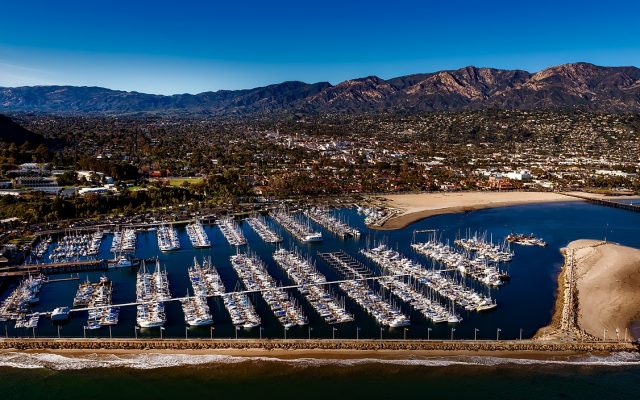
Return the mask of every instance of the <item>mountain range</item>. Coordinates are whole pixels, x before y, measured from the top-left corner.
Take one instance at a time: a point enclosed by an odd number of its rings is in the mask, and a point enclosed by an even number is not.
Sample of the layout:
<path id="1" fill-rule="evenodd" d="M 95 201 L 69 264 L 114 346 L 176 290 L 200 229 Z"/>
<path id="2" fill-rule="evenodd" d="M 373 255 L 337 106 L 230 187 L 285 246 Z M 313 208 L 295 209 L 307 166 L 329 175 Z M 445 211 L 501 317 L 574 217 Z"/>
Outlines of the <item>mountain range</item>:
<path id="1" fill-rule="evenodd" d="M 586 63 L 574 63 L 551 67 L 535 73 L 519 70 L 467 67 L 459 69 L 403 76 L 385 80 L 375 76 L 353 79 L 333 85 L 327 82 L 309 83 L 291 81 L 247 90 L 224 90 L 195 94 L 158 95 L 114 90 L 96 87 L 56 86 L 39 86 L 0 88 L 0 112 L 23 112 L 36 113 L 133 115 L 157 114 L 219 116 L 239 116 L 263 114 L 300 113 L 304 114 L 386 112 L 411 113 L 430 111 L 455 111 L 493 108 L 502 109 L 574 109 L 613 112 L 640 112 L 640 69 L 635 67 L 604 67 Z"/>

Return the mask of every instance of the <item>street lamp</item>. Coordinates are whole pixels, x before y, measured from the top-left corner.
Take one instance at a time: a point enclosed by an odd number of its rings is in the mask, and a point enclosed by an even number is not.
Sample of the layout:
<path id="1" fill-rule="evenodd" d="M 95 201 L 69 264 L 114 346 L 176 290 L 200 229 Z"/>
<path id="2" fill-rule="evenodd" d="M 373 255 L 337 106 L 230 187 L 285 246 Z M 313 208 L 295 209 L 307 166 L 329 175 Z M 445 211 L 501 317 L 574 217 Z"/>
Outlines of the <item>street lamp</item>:
<path id="1" fill-rule="evenodd" d="M 235 338 L 237 341 L 238 337 L 238 332 L 240 328 L 239 326 L 235 326 Z"/>
<path id="2" fill-rule="evenodd" d="M 474 341 L 477 341 L 477 333 L 479 330 L 480 329 L 476 328 L 474 330 Z"/>
<path id="3" fill-rule="evenodd" d="M 497 328 L 496 341 L 499 341 L 499 334 L 501 331 L 501 329 L 499 328 Z"/>
<path id="4" fill-rule="evenodd" d="M 62 326 L 58 325 L 57 326 L 58 339 L 60 339 L 61 335 L 60 334 L 61 327 Z"/>
<path id="5" fill-rule="evenodd" d="M 522 336 L 523 330 L 524 329 L 520 328 L 519 333 L 519 340 L 522 341 Z"/>
<path id="6" fill-rule="evenodd" d="M 85 326 L 83 326 L 83 336 L 86 340 L 86 331 L 87 327 Z"/>
<path id="7" fill-rule="evenodd" d="M 335 340 L 335 333 L 337 330 L 337 328 L 333 327 L 332 330 L 332 340 Z"/>
<path id="8" fill-rule="evenodd" d="M 607 330 L 608 329 L 604 328 L 604 332 L 603 341 L 606 341 L 606 336 Z"/>
<path id="9" fill-rule="evenodd" d="M 408 330 L 408 328 L 404 328 L 404 337 L 403 335 L 404 339 L 405 341 L 406 339 L 406 334 Z"/>
<path id="10" fill-rule="evenodd" d="M 455 328 L 451 328 L 451 340 L 455 339 L 454 338 L 454 336 Z"/>
<path id="11" fill-rule="evenodd" d="M 308 340 L 311 340 L 311 332 L 313 329 L 309 324 L 308 329 Z"/>
<path id="12" fill-rule="evenodd" d="M 356 329 L 356 340 L 359 340 L 359 333 L 360 329 L 358 326 Z"/>
<path id="13" fill-rule="evenodd" d="M 112 338 L 112 328 L 110 324 L 109 326 L 109 335 L 111 341 Z"/>
<path id="14" fill-rule="evenodd" d="M 188 326 L 185 326 L 185 340 L 189 339 L 188 338 Z"/>
<path id="15" fill-rule="evenodd" d="M 210 328 L 210 337 L 211 341 L 213 338 L 213 334 L 214 328 L 212 325 Z"/>
<path id="16" fill-rule="evenodd" d="M 383 327 L 380 327 L 380 340 L 384 339 L 383 338 Z"/>
<path id="17" fill-rule="evenodd" d="M 284 338 L 286 341 L 287 337 L 287 333 L 288 329 L 285 325 L 284 330 Z"/>
<path id="18" fill-rule="evenodd" d="M 160 338 L 162 341 L 163 337 L 163 332 L 165 329 L 164 327 L 160 326 Z"/>
<path id="19" fill-rule="evenodd" d="M 432 328 L 428 328 L 427 331 L 427 340 L 430 341 L 430 334 L 432 330 Z"/>
<path id="20" fill-rule="evenodd" d="M 139 328 L 138 326 L 134 326 L 135 330 L 134 328 L 135 335 L 135 339 L 138 339 L 138 337 L 137 333 Z"/>
<path id="21" fill-rule="evenodd" d="M 259 337 L 261 341 L 262 339 L 262 333 L 264 328 L 261 326 L 259 326 Z"/>

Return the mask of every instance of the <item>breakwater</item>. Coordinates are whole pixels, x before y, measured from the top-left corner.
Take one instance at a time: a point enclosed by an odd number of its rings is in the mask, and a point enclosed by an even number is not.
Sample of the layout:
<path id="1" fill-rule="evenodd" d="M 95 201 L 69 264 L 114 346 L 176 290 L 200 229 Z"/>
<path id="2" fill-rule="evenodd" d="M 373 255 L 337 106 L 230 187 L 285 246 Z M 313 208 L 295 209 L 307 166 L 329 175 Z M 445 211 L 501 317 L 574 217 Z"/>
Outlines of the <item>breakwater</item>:
<path id="1" fill-rule="evenodd" d="M 149 339 L 0 339 L 0 349 L 9 350 L 159 350 L 167 351 L 198 350 L 327 350 L 368 351 L 387 350 L 410 351 L 463 351 L 492 352 L 515 351 L 550 352 L 603 352 L 638 351 L 638 345 L 631 342 L 598 341 L 588 342 L 571 342 L 528 340 L 488 341 L 456 340 L 452 341 L 412 340 L 286 340 L 279 339 L 253 340 L 214 339 L 208 340 L 168 339 L 157 340 Z"/>

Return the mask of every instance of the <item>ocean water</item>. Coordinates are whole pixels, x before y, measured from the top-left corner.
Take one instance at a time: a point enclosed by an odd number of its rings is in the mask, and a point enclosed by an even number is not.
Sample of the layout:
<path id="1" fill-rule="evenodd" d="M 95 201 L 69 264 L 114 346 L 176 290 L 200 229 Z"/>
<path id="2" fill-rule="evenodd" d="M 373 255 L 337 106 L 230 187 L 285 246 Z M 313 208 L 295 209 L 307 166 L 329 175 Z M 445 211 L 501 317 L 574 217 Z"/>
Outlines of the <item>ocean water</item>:
<path id="1" fill-rule="evenodd" d="M 586 356 L 570 360 L 518 360 L 489 357 L 453 357 L 388 361 L 374 360 L 320 360 L 308 359 L 280 360 L 269 358 L 244 358 L 216 356 L 145 355 L 126 357 L 86 355 L 79 359 L 50 355 L 0 354 L 0 391 L 3 399 L 137 399 L 214 398 L 218 399 L 247 398 L 288 398 L 325 399 L 329 397 L 362 399 L 403 398 L 430 398 L 457 399 L 461 398 L 522 399 L 562 398 L 573 399 L 636 399 L 640 389 L 640 367 L 637 354 L 618 354 L 606 357 Z"/>
<path id="2" fill-rule="evenodd" d="M 454 326 L 446 324 L 433 325 L 402 303 L 397 304 L 410 316 L 412 324 L 407 330 L 383 328 L 383 338 L 418 338 L 449 339 L 455 326 L 454 338 L 472 339 L 476 328 L 478 339 L 495 339 L 497 328 L 501 329 L 500 338 L 527 338 L 549 322 L 555 300 L 556 278 L 563 261 L 560 248 L 573 240 L 583 238 L 604 239 L 640 248 L 640 214 L 581 202 L 560 203 L 517 206 L 438 216 L 419 221 L 401 230 L 393 231 L 368 230 L 361 217 L 352 209 L 339 210 L 340 215 L 363 232 L 361 239 L 339 239 L 315 224 L 311 224 L 323 232 L 325 239 L 322 243 L 299 243 L 270 219 L 270 225 L 286 238 L 282 246 L 288 249 L 297 249 L 314 260 L 318 268 L 331 280 L 340 279 L 339 274 L 317 256 L 318 252 L 343 250 L 376 270 L 366 259 L 358 254 L 359 249 L 381 242 L 428 266 L 430 262 L 410 248 L 414 230 L 437 229 L 442 240 L 450 242 L 467 231 L 485 232 L 498 242 L 511 232 L 532 233 L 548 242 L 546 248 L 511 245 L 516 255 L 506 267 L 513 278 L 500 289 L 489 289 L 470 280 L 466 282 L 482 292 L 488 293 L 499 302 L 496 310 L 484 313 L 457 311 L 462 314 L 463 322 Z M 159 256 L 162 267 L 168 270 L 171 291 L 174 296 L 185 296 L 190 289 L 187 271 L 194 258 L 211 257 L 229 292 L 240 287 L 237 277 L 230 264 L 229 257 L 239 251 L 235 247 L 229 246 L 216 225 L 205 226 L 213 245 L 210 249 L 193 249 L 183 226 L 178 227 L 182 246 L 180 251 L 163 253 L 158 250 L 155 232 L 139 232 L 136 256 L 146 258 Z M 0 334 L 6 331 L 9 336 L 57 337 L 59 326 L 61 337 L 82 337 L 87 314 L 79 311 L 68 321 L 58 326 L 43 317 L 36 331 L 15 329 L 12 323 L 0 323 Z M 346 297 L 346 307 L 357 317 L 354 322 L 337 325 L 336 338 L 354 338 L 359 327 L 360 338 L 379 338 L 381 331 L 375 320 Z M 58 306 L 71 306 L 79 281 L 46 283 L 41 292 L 40 302 L 34 307 L 34 311 L 49 311 Z M 331 338 L 333 326 L 326 324 L 296 290 L 290 290 L 291 294 L 299 301 L 310 321 L 309 327 L 296 327 L 287 332 L 288 338 Z M 264 243 L 246 223 L 239 222 L 249 244 L 239 249 L 255 252 L 266 262 L 269 272 L 283 285 L 292 283 L 273 261 L 272 255 L 277 246 Z M 179 302 L 167 303 L 168 319 L 164 337 L 209 337 L 212 333 L 208 327 L 186 329 Z M 135 269 L 118 269 L 107 272 L 114 285 L 114 304 L 135 301 Z M 210 305 L 215 320 L 213 335 L 219 338 L 235 337 L 235 330 L 220 299 L 211 298 Z M 285 332 L 258 294 L 250 296 L 263 321 L 263 337 L 282 338 Z M 124 307 L 121 311 L 119 324 L 110 330 L 113 337 L 134 337 L 135 307 Z M 111 234 L 103 240 L 100 257 L 110 258 Z M 238 338 L 257 338 L 260 331 L 243 329 L 238 332 Z M 96 331 L 87 331 L 88 337 L 109 337 L 109 329 L 103 328 Z M 80 273 L 80 281 L 87 277 L 96 282 L 103 272 Z M 158 329 L 140 331 L 139 336 L 158 337 L 160 333 Z M 345 297 L 338 287 L 331 288 L 339 298 Z M 418 240 L 427 238 L 418 234 Z"/>

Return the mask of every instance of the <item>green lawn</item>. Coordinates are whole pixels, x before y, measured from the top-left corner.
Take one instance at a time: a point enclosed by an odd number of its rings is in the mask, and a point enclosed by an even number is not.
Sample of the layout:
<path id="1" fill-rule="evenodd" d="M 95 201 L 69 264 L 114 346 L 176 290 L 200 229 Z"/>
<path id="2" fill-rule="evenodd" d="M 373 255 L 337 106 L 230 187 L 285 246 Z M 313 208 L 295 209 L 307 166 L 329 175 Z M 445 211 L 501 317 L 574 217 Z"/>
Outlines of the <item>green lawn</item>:
<path id="1" fill-rule="evenodd" d="M 183 186 L 181 185 L 185 182 L 189 182 L 191 184 L 196 184 L 201 183 L 203 179 L 198 177 L 194 178 L 167 178 L 171 186 Z"/>

